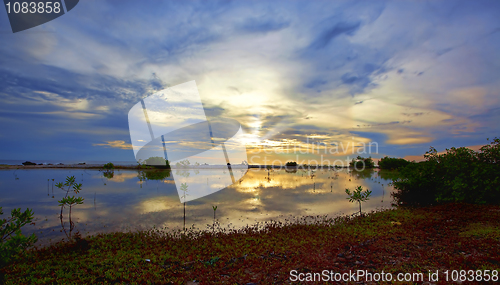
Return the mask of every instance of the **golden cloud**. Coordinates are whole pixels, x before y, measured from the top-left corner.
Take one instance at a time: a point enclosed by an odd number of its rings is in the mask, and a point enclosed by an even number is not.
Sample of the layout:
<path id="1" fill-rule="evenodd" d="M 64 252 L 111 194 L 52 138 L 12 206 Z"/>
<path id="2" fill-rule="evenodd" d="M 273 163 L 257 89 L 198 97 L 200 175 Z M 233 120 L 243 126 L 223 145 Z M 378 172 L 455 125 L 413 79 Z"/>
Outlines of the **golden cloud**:
<path id="1" fill-rule="evenodd" d="M 113 141 L 106 141 L 106 143 L 94 144 L 92 145 L 95 146 L 105 146 L 114 148 L 127 149 L 132 149 L 132 145 L 122 140 L 117 140 Z"/>
<path id="2" fill-rule="evenodd" d="M 428 143 L 434 140 L 430 137 L 405 137 L 403 138 L 396 138 L 387 140 L 387 144 L 403 145 L 415 144 Z"/>

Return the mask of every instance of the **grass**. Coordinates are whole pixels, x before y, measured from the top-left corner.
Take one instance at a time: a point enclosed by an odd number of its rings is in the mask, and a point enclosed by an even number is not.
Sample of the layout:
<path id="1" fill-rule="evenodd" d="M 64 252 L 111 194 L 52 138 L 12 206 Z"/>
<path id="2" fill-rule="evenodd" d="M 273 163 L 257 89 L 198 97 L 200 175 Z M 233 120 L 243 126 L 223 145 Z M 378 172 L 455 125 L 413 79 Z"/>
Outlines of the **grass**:
<path id="1" fill-rule="evenodd" d="M 422 272 L 426 278 L 429 270 L 440 270 L 439 284 L 447 284 L 442 273 L 446 270 L 474 270 L 483 269 L 498 270 L 500 262 L 500 206 L 458 204 L 412 209 L 401 208 L 372 213 L 363 217 L 327 219 L 321 216 L 301 218 L 293 221 L 272 222 L 238 230 L 216 229 L 215 234 L 211 231 L 199 232 L 192 231 L 168 233 L 158 230 L 98 235 L 72 242 L 61 242 L 45 248 L 31 250 L 4 270 L 7 277 L 6 284 L 43 284 L 50 283 L 79 284 L 83 283 L 104 284 L 183 284 L 191 283 L 210 284 L 218 283 L 243 284 L 253 282 L 261 284 L 277 284 L 290 283 L 290 270 L 296 270 L 300 273 L 319 272 L 326 269 L 341 273 L 359 269 L 371 272 L 411 273 Z"/>
<path id="2" fill-rule="evenodd" d="M 496 239 L 500 239 L 500 228 L 494 225 L 490 225 L 481 223 L 472 223 L 466 227 L 466 230 L 460 233 L 460 236 L 466 237 L 487 238 Z"/>

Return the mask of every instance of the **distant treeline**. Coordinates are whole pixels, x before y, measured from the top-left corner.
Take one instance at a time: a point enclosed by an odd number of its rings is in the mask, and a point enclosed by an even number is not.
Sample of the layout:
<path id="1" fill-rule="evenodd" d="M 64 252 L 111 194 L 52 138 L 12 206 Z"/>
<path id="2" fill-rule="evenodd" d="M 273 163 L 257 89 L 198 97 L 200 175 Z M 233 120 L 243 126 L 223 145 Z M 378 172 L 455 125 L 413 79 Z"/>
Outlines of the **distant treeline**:
<path id="1" fill-rule="evenodd" d="M 425 160 L 417 163 L 405 161 L 401 159 L 385 158 L 381 160 L 379 164 L 381 168 L 399 168 L 399 177 L 392 182 L 398 191 L 393 194 L 398 204 L 409 205 L 429 205 L 447 202 L 462 202 L 482 204 L 500 204 L 500 139 L 496 137 L 493 141 L 476 151 L 465 147 L 446 149 L 446 153 L 438 154 L 436 149 L 432 147 L 424 156 Z"/>
<path id="2" fill-rule="evenodd" d="M 386 169 L 393 170 L 405 167 L 409 164 L 411 163 L 411 162 L 402 158 L 391 158 L 386 156 L 380 160 L 378 164 L 380 169 Z"/>

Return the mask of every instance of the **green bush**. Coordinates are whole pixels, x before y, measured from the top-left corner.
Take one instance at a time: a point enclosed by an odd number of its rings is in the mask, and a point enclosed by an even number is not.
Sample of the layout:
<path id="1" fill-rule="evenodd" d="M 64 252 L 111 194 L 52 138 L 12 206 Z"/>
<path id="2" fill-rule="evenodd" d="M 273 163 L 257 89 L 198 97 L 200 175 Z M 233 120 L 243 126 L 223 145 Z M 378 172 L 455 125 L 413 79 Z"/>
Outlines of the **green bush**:
<path id="1" fill-rule="evenodd" d="M 366 168 L 374 168 L 374 162 L 371 157 L 367 158 L 366 158 L 359 156 L 355 159 L 352 159 L 351 163 L 350 161 L 350 167 L 354 168 L 357 170 L 362 170 Z"/>
<path id="2" fill-rule="evenodd" d="M 22 234 L 21 229 L 23 226 L 32 222 L 34 213 L 29 209 L 23 212 L 22 213 L 20 208 L 11 210 L 11 216 L 7 219 L 0 219 L 0 269 L 8 265 L 8 264 L 17 254 L 37 241 L 37 237 L 33 233 L 31 236 L 27 237 Z M 0 207 L 0 215 L 3 215 L 2 207 Z"/>
<path id="3" fill-rule="evenodd" d="M 400 170 L 400 177 L 393 180 L 393 185 L 398 191 L 392 194 L 399 205 L 430 205 L 436 202 L 436 191 L 440 186 L 435 182 L 438 180 L 436 174 L 436 164 L 432 162 L 420 162 L 418 163 L 412 163 Z"/>
<path id="4" fill-rule="evenodd" d="M 105 164 L 104 164 L 103 168 L 106 169 L 111 170 L 109 169 L 114 169 L 114 164 L 110 162 Z"/>
<path id="5" fill-rule="evenodd" d="M 478 152 L 464 147 L 447 149 L 445 154 L 439 154 L 432 146 L 425 156 L 426 161 L 418 163 L 411 163 L 400 171 L 401 177 L 393 182 L 395 187 L 399 191 L 393 194 L 399 204 L 427 205 L 445 202 L 464 202 L 482 204 L 500 204 L 500 139 L 496 138 L 489 145 L 485 145 Z"/>
<path id="6" fill-rule="evenodd" d="M 286 162 L 286 166 L 291 166 L 292 167 L 297 166 L 297 162 L 293 161 L 289 162 Z"/>
<path id="7" fill-rule="evenodd" d="M 393 170 L 397 169 L 402 168 L 410 164 L 410 162 L 402 158 L 391 158 L 386 156 L 380 160 L 378 164 L 380 169 L 388 169 Z"/>
<path id="8" fill-rule="evenodd" d="M 147 159 L 144 162 L 145 165 L 156 166 L 164 166 L 168 168 L 170 167 L 169 162 L 169 161 L 162 157 L 151 157 Z"/>

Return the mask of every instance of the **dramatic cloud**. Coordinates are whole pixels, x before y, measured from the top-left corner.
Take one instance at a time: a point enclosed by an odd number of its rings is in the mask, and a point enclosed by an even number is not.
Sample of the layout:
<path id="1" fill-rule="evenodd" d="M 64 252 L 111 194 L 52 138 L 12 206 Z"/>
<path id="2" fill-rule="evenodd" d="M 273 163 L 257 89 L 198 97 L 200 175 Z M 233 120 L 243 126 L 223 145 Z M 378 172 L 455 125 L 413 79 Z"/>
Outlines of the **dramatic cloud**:
<path id="1" fill-rule="evenodd" d="M 295 158 L 293 153 L 275 153 L 279 150 L 293 145 L 310 151 L 305 157 L 318 160 L 319 155 L 311 152 L 313 144 L 346 146 L 376 141 L 380 150 L 373 157 L 422 155 L 431 145 L 440 150 L 453 146 L 480 145 L 499 133 L 500 75 L 500 4 L 496 1 L 414 2 L 262 1 L 205 1 L 199 2 L 155 1 L 86 1 L 80 3 L 69 15 L 23 32 L 12 34 L 5 13 L 0 13 L 0 116 L 2 148 L 0 156 L 5 159 L 43 159 L 55 156 L 71 159 L 118 160 L 133 160 L 127 117 L 129 109 L 143 98 L 167 87 L 195 80 L 208 118 L 227 117 L 238 120 L 242 125 L 249 155 L 264 155 L 284 161 Z M 324 158 L 335 159 L 355 155 L 357 150 L 342 154 L 330 154 Z M 34 136 L 37 144 L 28 144 Z"/>

